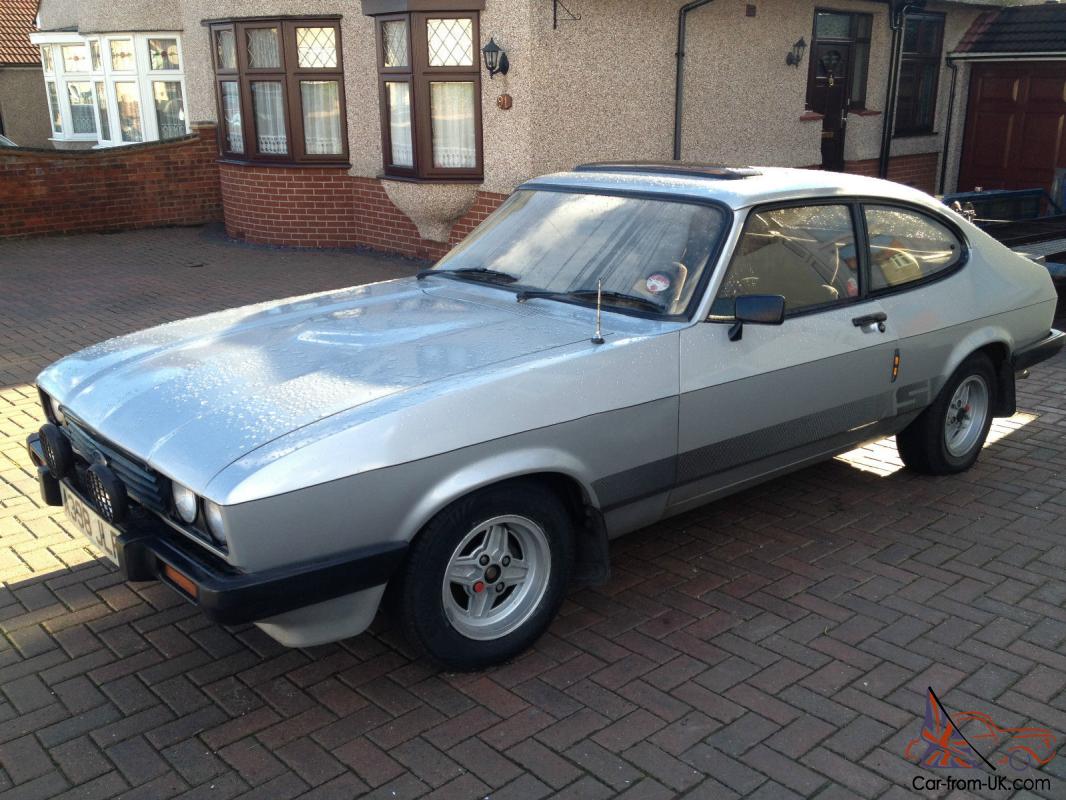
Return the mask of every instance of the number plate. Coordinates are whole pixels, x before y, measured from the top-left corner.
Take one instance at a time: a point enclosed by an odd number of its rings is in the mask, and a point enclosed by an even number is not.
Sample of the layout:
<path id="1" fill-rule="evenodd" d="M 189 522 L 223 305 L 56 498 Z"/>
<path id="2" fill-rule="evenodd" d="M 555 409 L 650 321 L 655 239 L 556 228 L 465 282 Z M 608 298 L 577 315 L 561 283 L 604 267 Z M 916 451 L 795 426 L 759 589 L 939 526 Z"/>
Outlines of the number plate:
<path id="1" fill-rule="evenodd" d="M 63 506 L 69 519 L 83 535 L 87 538 L 114 563 L 118 565 L 118 557 L 114 539 L 121 533 L 108 523 L 83 500 L 63 483 L 60 484 Z"/>

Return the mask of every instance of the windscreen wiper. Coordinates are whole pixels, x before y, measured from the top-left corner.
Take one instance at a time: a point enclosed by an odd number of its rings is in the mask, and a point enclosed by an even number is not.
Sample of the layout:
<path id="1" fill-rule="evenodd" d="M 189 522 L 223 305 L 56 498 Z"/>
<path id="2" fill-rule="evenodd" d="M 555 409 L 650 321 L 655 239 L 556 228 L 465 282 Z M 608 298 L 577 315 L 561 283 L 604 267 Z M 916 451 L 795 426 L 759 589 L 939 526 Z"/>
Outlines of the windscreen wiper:
<path id="1" fill-rule="evenodd" d="M 603 291 L 599 293 L 597 289 L 581 289 L 568 292 L 558 292 L 543 290 L 528 290 L 519 292 L 516 298 L 518 302 L 539 298 L 561 300 L 568 300 L 575 299 L 584 301 L 589 300 L 595 302 L 598 296 L 602 297 L 602 302 L 606 305 L 628 305 L 657 313 L 665 313 L 665 306 L 640 296 L 614 291 Z"/>
<path id="2" fill-rule="evenodd" d="M 419 281 L 428 276 L 445 277 L 474 280 L 492 283 L 517 283 L 517 277 L 505 272 L 479 267 L 469 267 L 451 270 L 447 269 L 428 269 L 420 271 L 416 277 Z"/>

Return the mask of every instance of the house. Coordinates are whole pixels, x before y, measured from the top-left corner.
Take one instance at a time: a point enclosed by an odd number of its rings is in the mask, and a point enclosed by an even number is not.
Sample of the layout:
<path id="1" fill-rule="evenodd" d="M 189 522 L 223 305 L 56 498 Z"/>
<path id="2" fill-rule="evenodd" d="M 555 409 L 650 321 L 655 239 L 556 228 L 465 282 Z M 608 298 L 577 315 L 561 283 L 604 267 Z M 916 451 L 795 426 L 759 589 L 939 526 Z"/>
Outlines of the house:
<path id="1" fill-rule="evenodd" d="M 956 186 L 970 66 L 944 63 L 989 11 L 1008 2 L 965 0 L 695 0 L 370 0 L 336 3 L 326 0 L 186 0 L 133 4 L 99 0 L 41 0 L 38 34 L 54 139 L 63 146 L 111 147 L 214 131 L 222 207 L 228 233 L 253 242 L 310 246 L 365 245 L 413 255 L 435 256 L 464 236 L 526 178 L 586 161 L 610 159 L 667 159 L 822 168 L 883 175 L 930 190 Z"/>
<path id="2" fill-rule="evenodd" d="M 30 41 L 29 35 L 35 28 L 37 0 L 0 0 L 0 135 L 23 147 L 48 147 L 49 129 L 46 107 L 42 102 L 41 66 L 37 49 Z"/>

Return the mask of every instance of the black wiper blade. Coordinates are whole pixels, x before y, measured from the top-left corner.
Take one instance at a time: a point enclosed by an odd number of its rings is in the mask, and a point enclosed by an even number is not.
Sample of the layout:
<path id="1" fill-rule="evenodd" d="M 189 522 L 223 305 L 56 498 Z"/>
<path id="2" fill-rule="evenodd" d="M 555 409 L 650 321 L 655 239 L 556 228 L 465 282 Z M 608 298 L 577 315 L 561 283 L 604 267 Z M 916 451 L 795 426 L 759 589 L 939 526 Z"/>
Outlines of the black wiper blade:
<path id="1" fill-rule="evenodd" d="M 470 267 L 451 270 L 431 269 L 421 270 L 416 277 L 419 281 L 428 276 L 469 278 L 475 280 L 496 283 L 517 283 L 517 277 L 505 272 L 479 267 Z"/>
<path id="2" fill-rule="evenodd" d="M 581 289 L 568 292 L 555 292 L 543 290 L 530 290 L 519 292 L 516 301 L 521 302 L 531 299 L 541 298 L 563 300 L 575 299 L 595 302 L 599 295 L 605 305 L 627 304 L 658 313 L 665 312 L 665 306 L 642 297 L 615 291 L 604 291 L 600 292 L 596 289 Z"/>

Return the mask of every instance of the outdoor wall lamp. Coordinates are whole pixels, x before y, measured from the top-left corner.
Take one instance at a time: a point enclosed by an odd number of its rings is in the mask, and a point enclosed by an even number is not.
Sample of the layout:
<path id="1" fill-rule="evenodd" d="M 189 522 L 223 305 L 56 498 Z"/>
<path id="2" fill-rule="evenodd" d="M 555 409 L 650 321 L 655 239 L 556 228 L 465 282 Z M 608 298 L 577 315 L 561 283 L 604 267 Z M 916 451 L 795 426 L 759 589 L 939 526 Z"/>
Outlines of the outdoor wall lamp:
<path id="1" fill-rule="evenodd" d="M 505 75 L 509 72 L 509 60 L 506 51 L 502 50 L 495 42 L 493 37 L 482 49 L 485 66 L 491 78 L 497 73 Z"/>
<path id="2" fill-rule="evenodd" d="M 802 62 L 807 46 L 805 39 L 801 37 L 793 46 L 791 50 L 786 57 L 786 64 L 793 67 L 798 68 Z"/>

